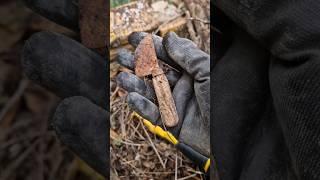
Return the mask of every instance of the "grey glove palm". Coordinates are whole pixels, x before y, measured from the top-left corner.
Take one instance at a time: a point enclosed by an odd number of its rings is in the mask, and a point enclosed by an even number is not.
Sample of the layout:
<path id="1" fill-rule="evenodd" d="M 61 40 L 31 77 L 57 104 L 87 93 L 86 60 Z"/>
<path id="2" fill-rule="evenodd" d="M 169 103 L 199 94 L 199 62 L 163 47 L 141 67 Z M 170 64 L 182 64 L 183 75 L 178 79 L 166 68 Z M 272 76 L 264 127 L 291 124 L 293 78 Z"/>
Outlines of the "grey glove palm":
<path id="1" fill-rule="evenodd" d="M 180 38 L 174 33 L 168 33 L 164 39 L 157 36 L 153 36 L 156 52 L 159 59 L 167 63 L 179 71 L 170 70 L 166 74 L 173 91 L 173 97 L 175 101 L 179 117 L 179 124 L 175 127 L 169 129 L 174 135 L 178 137 L 180 141 L 192 147 L 204 155 L 209 156 L 210 152 L 210 132 L 209 128 L 210 114 L 210 56 L 197 48 L 193 42 L 184 38 Z M 129 92 L 127 99 L 129 105 L 142 116 L 149 120 L 154 124 L 160 125 L 162 124 L 159 111 L 154 101 L 154 91 L 152 87 L 143 80 L 132 74 L 123 72 L 118 75 L 117 80 L 118 84 Z M 120 51 L 118 59 L 119 63 L 131 69 L 134 69 L 134 57 L 127 51 Z M 133 33 L 129 38 L 129 42 L 136 47 L 147 33 Z"/>

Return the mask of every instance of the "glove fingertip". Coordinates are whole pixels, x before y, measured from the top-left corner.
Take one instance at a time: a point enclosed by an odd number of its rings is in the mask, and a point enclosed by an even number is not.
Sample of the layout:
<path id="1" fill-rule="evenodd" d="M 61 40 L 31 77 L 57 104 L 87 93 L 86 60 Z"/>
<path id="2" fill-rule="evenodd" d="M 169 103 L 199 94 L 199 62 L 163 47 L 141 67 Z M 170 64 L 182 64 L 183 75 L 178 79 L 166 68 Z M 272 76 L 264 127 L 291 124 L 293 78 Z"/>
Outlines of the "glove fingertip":
<path id="1" fill-rule="evenodd" d="M 126 72 L 121 72 L 117 75 L 116 80 L 117 84 L 122 88 L 130 92 L 140 90 L 139 92 L 143 94 L 146 89 L 145 82 L 133 74 Z"/>
<path id="2" fill-rule="evenodd" d="M 163 39 L 162 43 L 169 55 L 172 59 L 172 53 L 174 53 L 178 50 L 183 51 L 186 47 L 194 49 L 198 49 L 196 44 L 192 41 L 189 39 L 180 37 L 174 32 L 168 32 Z"/>
<path id="3" fill-rule="evenodd" d="M 128 38 L 128 41 L 132 46 L 137 47 L 140 42 L 147 34 L 146 32 L 134 32 L 130 34 Z"/>
<path id="4" fill-rule="evenodd" d="M 117 75 L 116 80 L 116 82 L 118 86 L 125 89 L 126 90 L 127 90 L 125 85 L 127 81 L 128 82 L 130 78 L 130 77 L 128 72 L 121 72 Z"/>
<path id="5" fill-rule="evenodd" d="M 36 70 L 30 60 L 31 60 L 32 53 L 31 55 L 32 50 L 32 46 L 30 40 L 27 40 L 24 45 L 22 49 L 22 53 L 21 64 L 24 70 L 24 72 L 30 80 L 35 80 L 39 79 L 39 73 L 35 73 Z"/>
<path id="6" fill-rule="evenodd" d="M 177 38 L 178 37 L 176 33 L 172 31 L 171 31 L 167 33 L 166 33 L 164 37 L 163 38 L 164 41 L 166 41 L 171 38 Z"/>
<path id="7" fill-rule="evenodd" d="M 130 51 L 126 49 L 122 48 L 121 47 L 118 51 L 117 59 L 119 64 L 131 70 L 133 70 L 135 66 L 134 63 L 134 57 Z"/>
<path id="8" fill-rule="evenodd" d="M 176 38 L 178 38 L 177 34 L 174 32 L 171 31 L 167 33 L 166 34 L 163 38 L 163 39 L 162 43 L 165 48 L 168 49 L 169 49 L 171 44 L 172 44 L 172 41 L 175 41 Z"/>
<path id="9" fill-rule="evenodd" d="M 50 3 L 49 4 L 47 0 L 23 0 L 24 4 L 35 12 L 52 21 L 56 23 L 66 27 L 76 32 L 79 32 L 79 8 L 75 2 L 71 1 L 50 1 Z"/>
<path id="10" fill-rule="evenodd" d="M 43 31 L 44 32 L 39 32 L 34 34 L 27 40 L 26 41 L 24 46 L 22 50 L 22 54 L 21 63 L 25 73 L 30 80 L 33 80 L 37 82 L 40 80 L 42 75 L 39 69 L 41 69 L 38 67 L 42 67 L 43 61 L 46 60 L 40 57 L 43 57 L 45 52 L 41 50 L 41 47 L 47 47 L 47 40 L 55 41 L 54 36 L 55 34 L 51 32 L 47 32 Z"/>
<path id="11" fill-rule="evenodd" d="M 151 122 L 151 123 L 156 124 L 157 120 L 160 118 L 160 114 L 157 106 L 149 100 L 146 98 L 135 92 L 131 92 L 133 93 L 129 93 L 127 97 L 127 101 L 130 107 L 140 115 Z"/>

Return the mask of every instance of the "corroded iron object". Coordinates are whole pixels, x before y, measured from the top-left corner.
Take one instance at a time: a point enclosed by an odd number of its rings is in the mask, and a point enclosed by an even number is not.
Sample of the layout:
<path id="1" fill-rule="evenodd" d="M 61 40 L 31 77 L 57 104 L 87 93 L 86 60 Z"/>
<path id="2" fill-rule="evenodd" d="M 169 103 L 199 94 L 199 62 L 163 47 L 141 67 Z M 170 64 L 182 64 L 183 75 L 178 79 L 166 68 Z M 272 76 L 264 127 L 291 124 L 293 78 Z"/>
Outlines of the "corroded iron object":
<path id="1" fill-rule="evenodd" d="M 159 66 L 154 46 L 152 36 L 151 34 L 148 34 L 140 43 L 136 49 L 135 54 L 135 74 L 140 77 L 144 77 L 152 74 L 152 80 L 158 102 L 160 114 L 163 121 L 166 126 L 170 127 L 177 126 L 179 119 L 174 101 L 172 95 L 169 83 L 163 71 Z"/>

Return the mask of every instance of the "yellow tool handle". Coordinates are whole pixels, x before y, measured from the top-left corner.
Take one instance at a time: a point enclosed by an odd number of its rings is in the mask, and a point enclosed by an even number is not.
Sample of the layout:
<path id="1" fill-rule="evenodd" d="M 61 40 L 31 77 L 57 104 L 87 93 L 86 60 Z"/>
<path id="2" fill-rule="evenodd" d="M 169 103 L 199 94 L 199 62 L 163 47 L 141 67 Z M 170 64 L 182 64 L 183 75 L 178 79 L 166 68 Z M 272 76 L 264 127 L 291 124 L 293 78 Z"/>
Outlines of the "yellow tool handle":
<path id="1" fill-rule="evenodd" d="M 209 170 L 210 164 L 210 159 L 204 156 L 193 149 L 189 146 L 183 143 L 179 143 L 179 141 L 168 131 L 163 130 L 160 126 L 153 125 L 151 122 L 145 119 L 135 112 L 134 111 L 134 115 L 138 117 L 140 119 L 142 119 L 143 123 L 147 128 L 149 131 L 159 136 L 164 139 L 165 139 L 175 145 L 177 149 L 178 149 L 186 156 L 190 159 L 201 168 L 206 172 Z"/>

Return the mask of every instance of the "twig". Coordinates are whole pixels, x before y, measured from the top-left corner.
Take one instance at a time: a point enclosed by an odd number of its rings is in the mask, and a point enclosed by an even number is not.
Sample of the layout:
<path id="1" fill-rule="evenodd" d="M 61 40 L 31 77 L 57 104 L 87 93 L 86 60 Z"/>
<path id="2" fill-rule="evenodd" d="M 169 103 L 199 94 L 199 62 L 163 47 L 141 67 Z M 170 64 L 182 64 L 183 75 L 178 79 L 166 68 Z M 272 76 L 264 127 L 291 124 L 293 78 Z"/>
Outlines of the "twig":
<path id="1" fill-rule="evenodd" d="M 38 137 L 44 134 L 42 133 L 32 133 L 32 134 L 21 136 L 23 137 L 18 137 L 10 140 L 0 145 L 0 150 L 6 149 L 6 148 L 15 144 L 18 143 L 28 140 L 32 139 L 36 137 Z"/>
<path id="2" fill-rule="evenodd" d="M 177 157 L 177 152 L 175 155 L 175 180 L 177 180 L 177 168 L 178 170 L 177 166 L 178 162 L 176 161 L 178 160 Z"/>
<path id="3" fill-rule="evenodd" d="M 55 157 L 54 164 L 51 171 L 50 172 L 49 180 L 53 180 L 57 177 L 54 176 L 58 173 L 59 167 L 60 169 L 62 162 L 63 164 L 63 160 L 64 160 L 62 156 L 61 155 L 57 157 Z M 57 143 L 55 143 L 56 150 L 58 148 L 59 155 L 60 154 L 62 154 L 62 150 L 60 146 L 57 146 Z"/>
<path id="4" fill-rule="evenodd" d="M 132 124 L 128 125 L 131 126 L 133 128 L 133 132 L 129 133 L 132 135 L 128 138 L 132 139 L 132 138 L 136 133 L 139 127 L 140 127 L 140 123 L 138 123 L 138 124 L 135 128 Z M 129 120 L 131 120 L 130 118 Z"/>
<path id="5" fill-rule="evenodd" d="M 164 169 L 165 169 L 165 164 L 164 164 L 162 159 L 160 155 L 159 154 L 159 153 L 156 148 L 147 131 L 143 125 L 141 125 L 150 143 L 156 154 L 157 155 L 160 162 Z M 139 118 L 140 123 L 142 124 L 142 120 Z"/>
<path id="6" fill-rule="evenodd" d="M 118 112 L 122 110 L 120 108 L 116 110 L 117 111 L 112 112 L 112 114 L 110 118 L 111 119 L 113 119 L 115 115 L 117 115 Z"/>
<path id="7" fill-rule="evenodd" d="M 111 104 L 115 96 L 119 89 L 118 85 L 110 97 L 111 102 L 110 100 Z M 109 105 L 112 106 L 112 105 L 113 104 Z"/>
<path id="8" fill-rule="evenodd" d="M 176 15 L 178 16 L 174 16 L 174 17 L 167 20 L 160 25 L 158 27 L 155 31 L 154 30 L 152 34 L 157 34 L 160 29 L 162 26 L 167 24 L 179 17 L 183 15 L 181 14 Z"/>
<path id="9" fill-rule="evenodd" d="M 39 120 L 43 120 L 41 123 L 40 132 L 44 134 L 45 135 L 40 138 L 40 142 L 36 158 L 38 162 L 38 171 L 37 169 L 39 179 L 44 179 L 45 173 L 45 147 L 47 142 L 46 141 L 47 123 L 46 119 L 48 118 L 49 111 L 52 103 L 53 102 L 49 103 L 48 104 L 48 105 L 44 107 L 41 113 L 37 114 L 37 118 L 38 116 Z"/>
<path id="10" fill-rule="evenodd" d="M 67 167 L 66 173 L 65 180 L 70 180 L 74 179 L 74 178 L 76 174 L 76 172 L 78 168 L 79 167 L 78 162 L 76 158 L 74 158 L 70 164 L 69 167 Z"/>
<path id="11" fill-rule="evenodd" d="M 173 174 L 175 172 L 143 172 L 146 174 Z"/>
<path id="12" fill-rule="evenodd" d="M 121 133 L 122 137 L 126 137 L 127 133 L 126 134 L 125 120 L 124 109 L 125 111 L 125 106 L 122 106 L 121 108 L 121 112 L 119 120 L 120 122 Z"/>
<path id="13" fill-rule="evenodd" d="M 127 159 L 122 158 L 124 157 L 119 157 L 121 160 L 122 164 L 131 166 L 133 168 L 137 171 L 138 174 L 144 174 L 144 172 L 143 172 L 139 169 L 130 163 L 123 163 L 125 162 L 129 162 L 125 160 Z"/>
<path id="14" fill-rule="evenodd" d="M 131 123 L 130 126 L 134 128 L 135 130 L 134 129 L 134 134 L 138 134 L 139 138 L 143 139 L 144 141 L 145 139 L 145 137 L 138 131 L 137 130 L 138 128 L 141 124 L 142 123 L 138 123 L 137 127 L 135 129 L 134 127 Z M 131 113 L 131 117 L 130 117 L 129 121 L 132 121 L 133 116 L 134 118 L 133 113 Z"/>
<path id="15" fill-rule="evenodd" d="M 190 37 L 190 39 L 198 45 L 199 43 L 198 44 L 199 39 L 196 34 L 195 30 L 193 26 L 193 23 L 191 21 L 187 21 L 187 27 Z M 191 18 L 189 11 L 187 11 L 185 12 L 186 16 L 187 19 Z"/>
<path id="16" fill-rule="evenodd" d="M 6 104 L 4 108 L 1 110 L 0 115 L 0 122 L 2 121 L 9 111 L 17 102 L 21 97 L 23 94 L 25 90 L 29 84 L 29 81 L 24 79 L 24 80 L 21 81 L 19 86 L 17 90 L 16 90 L 14 94 Z"/>
<path id="17" fill-rule="evenodd" d="M 197 174 L 193 174 L 182 178 L 177 179 L 179 180 L 183 180 L 191 178 L 197 176 Z"/>
<path id="18" fill-rule="evenodd" d="M 126 161 L 121 162 L 124 164 L 128 164 L 138 161 L 134 159 L 135 160 Z"/>
<path id="19" fill-rule="evenodd" d="M 213 29 L 213 31 L 219 32 L 217 33 L 223 34 L 221 31 L 212 25 L 209 27 Z"/>
<path id="20" fill-rule="evenodd" d="M 27 119 L 29 118 L 25 119 L 23 120 L 25 121 L 18 121 L 13 124 L 10 128 L 11 129 L 5 128 L 7 129 L 1 129 L 0 137 L 0 141 L 2 141 L 6 139 L 10 134 L 14 133 L 21 128 L 24 128 L 28 126 L 32 123 L 31 119 Z"/>
<path id="21" fill-rule="evenodd" d="M 14 161 L 10 163 L 4 171 L 2 171 L 2 173 L 0 177 L 0 180 L 5 180 L 10 179 L 10 178 L 12 174 L 15 170 L 17 168 L 23 163 L 26 158 L 30 156 L 30 155 L 35 149 L 40 142 L 41 142 L 40 139 L 37 139 L 28 147 L 26 151 L 25 151 Z"/>
<path id="22" fill-rule="evenodd" d="M 141 144 L 133 143 L 125 141 L 119 140 L 120 139 L 116 140 L 122 143 L 127 145 L 138 146 L 147 146 L 147 144 Z"/>
<path id="23" fill-rule="evenodd" d="M 201 22 L 205 24 L 210 24 L 210 21 L 207 21 L 199 18 L 191 17 L 187 19 L 190 20 L 195 20 Z"/>

